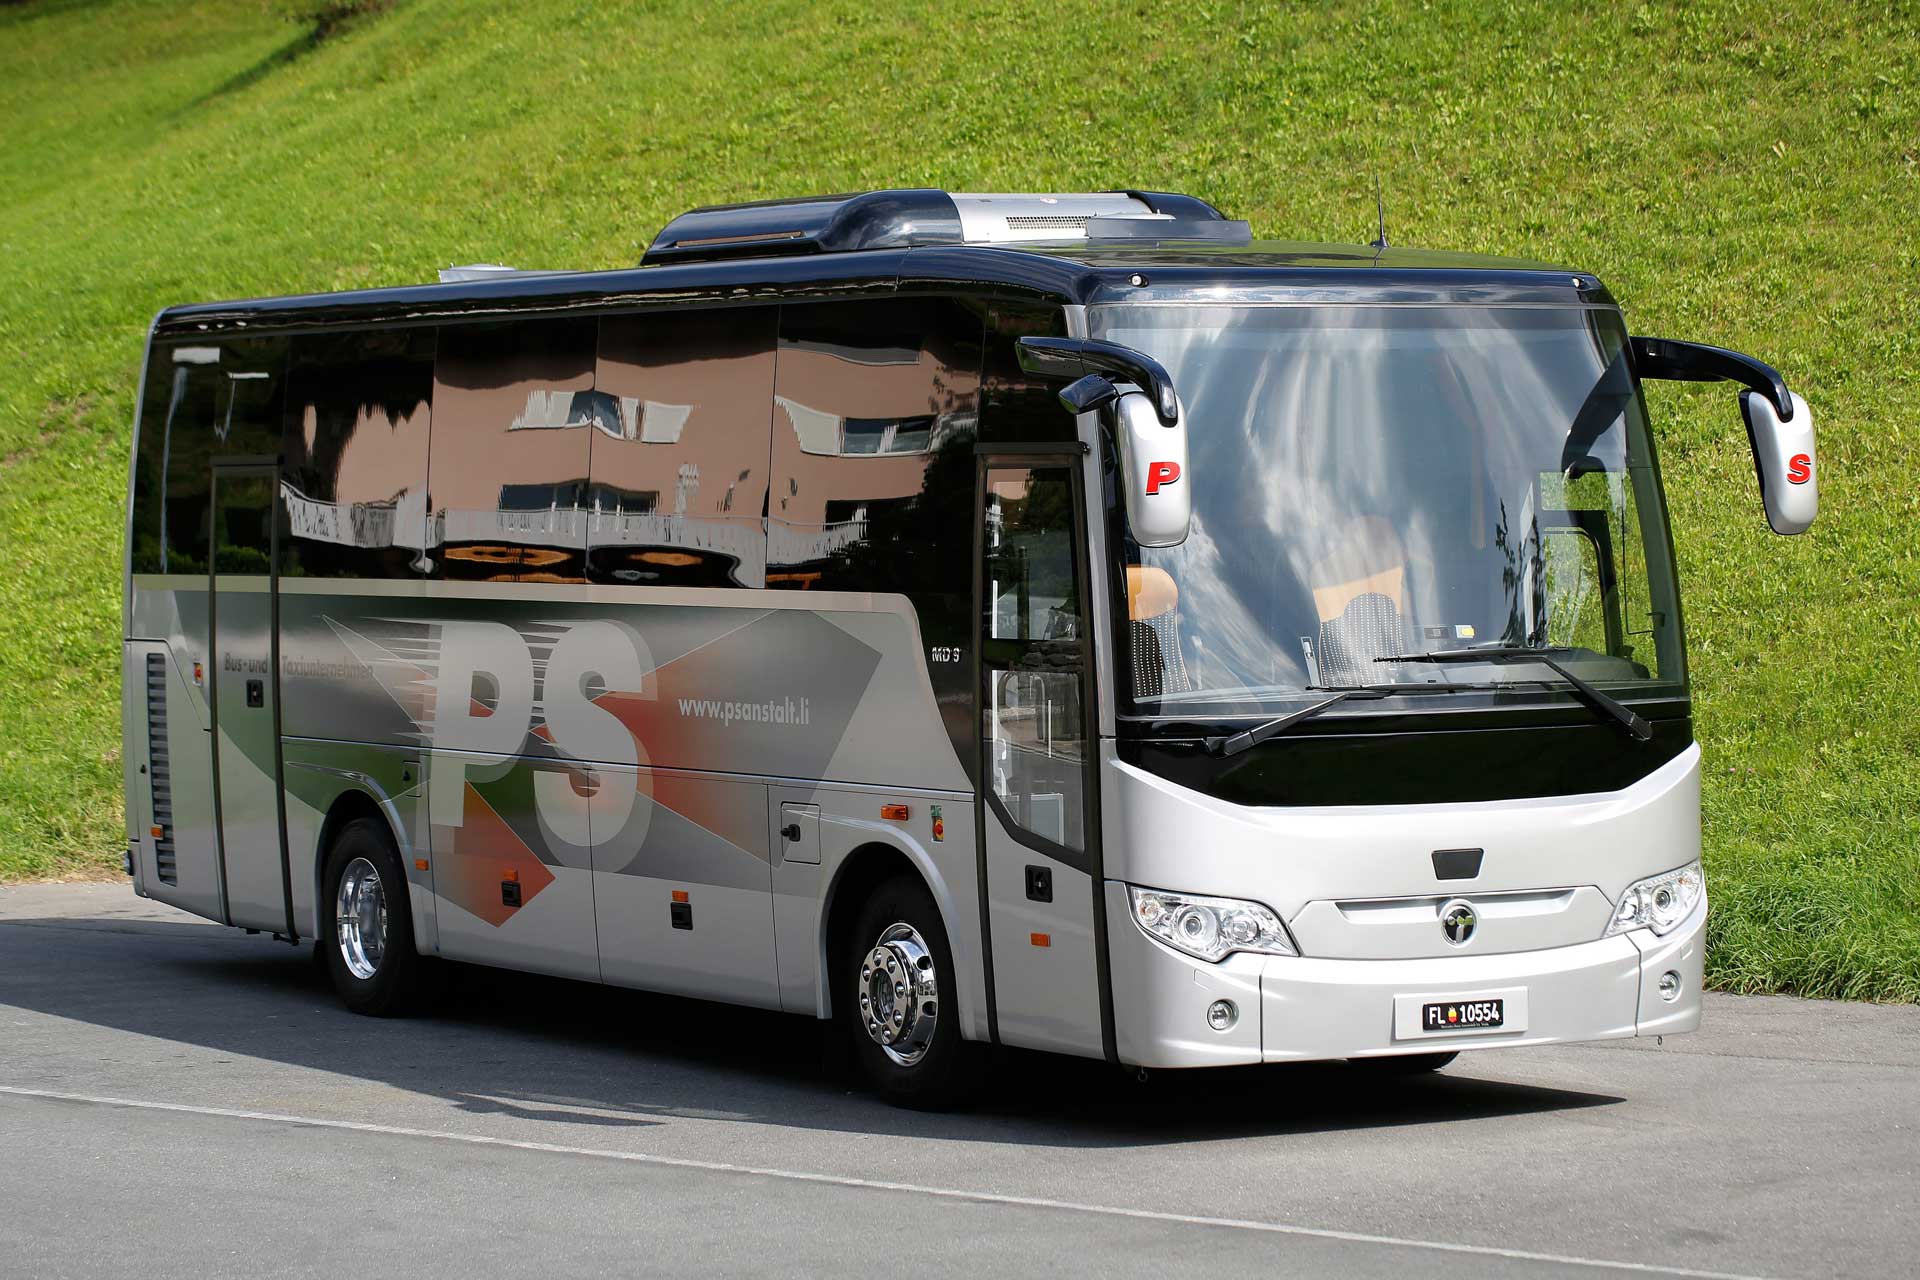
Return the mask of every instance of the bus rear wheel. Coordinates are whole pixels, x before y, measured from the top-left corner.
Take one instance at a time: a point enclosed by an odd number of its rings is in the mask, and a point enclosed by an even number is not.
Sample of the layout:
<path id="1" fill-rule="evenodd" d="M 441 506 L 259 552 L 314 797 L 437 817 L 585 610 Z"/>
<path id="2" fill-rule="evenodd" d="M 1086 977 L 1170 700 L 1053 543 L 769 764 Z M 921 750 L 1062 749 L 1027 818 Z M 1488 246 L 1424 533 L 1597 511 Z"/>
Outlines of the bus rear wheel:
<path id="1" fill-rule="evenodd" d="M 392 1016 L 415 1011 L 423 997 L 426 961 L 415 949 L 406 881 L 395 846 L 383 823 L 373 818 L 359 818 L 343 827 L 331 844 L 325 865 L 320 916 L 319 951 L 341 1001 L 353 1012 L 371 1016 Z"/>
<path id="2" fill-rule="evenodd" d="M 853 1054 L 870 1083 L 889 1103 L 917 1109 L 945 1109 L 964 1101 L 979 1085 L 985 1060 L 982 1046 L 964 1040 L 959 1031 L 952 956 L 946 932 L 932 897 L 918 878 L 901 875 L 880 884 L 860 907 L 848 936 L 842 940 L 834 995 Z"/>

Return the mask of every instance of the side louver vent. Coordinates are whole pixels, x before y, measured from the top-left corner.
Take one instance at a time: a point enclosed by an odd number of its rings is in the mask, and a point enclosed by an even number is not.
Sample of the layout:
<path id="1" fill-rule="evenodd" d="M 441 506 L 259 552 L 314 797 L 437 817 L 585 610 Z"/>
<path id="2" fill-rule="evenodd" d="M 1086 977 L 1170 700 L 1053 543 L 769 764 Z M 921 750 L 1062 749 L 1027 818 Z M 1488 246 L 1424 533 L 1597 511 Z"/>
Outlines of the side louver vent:
<path id="1" fill-rule="evenodd" d="M 1011 215 L 1006 217 L 1005 222 L 1010 230 L 1055 230 L 1084 231 L 1089 220 L 1088 215 L 1069 216 L 1065 215 Z"/>
<path id="2" fill-rule="evenodd" d="M 177 873 L 173 823 L 171 808 L 170 757 L 167 733 L 167 657 L 161 653 L 148 653 L 146 660 L 146 691 L 152 824 L 160 833 L 155 840 L 156 872 L 160 882 L 171 885 L 177 883 Z"/>

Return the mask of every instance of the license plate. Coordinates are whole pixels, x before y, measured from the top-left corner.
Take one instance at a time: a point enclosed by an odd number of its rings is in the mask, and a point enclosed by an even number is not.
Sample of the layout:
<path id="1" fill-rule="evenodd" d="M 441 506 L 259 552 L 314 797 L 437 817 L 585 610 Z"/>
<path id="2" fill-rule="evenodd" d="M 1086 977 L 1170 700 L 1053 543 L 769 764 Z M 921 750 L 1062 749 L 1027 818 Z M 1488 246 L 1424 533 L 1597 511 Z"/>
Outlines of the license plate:
<path id="1" fill-rule="evenodd" d="M 1502 1028 L 1505 1023 L 1505 1000 L 1496 998 L 1486 999 L 1422 1003 L 1421 1028 L 1423 1032 L 1436 1032 L 1470 1030 L 1492 1030 Z"/>
<path id="2" fill-rule="evenodd" d="M 1396 994 L 1393 1000 L 1394 1039 L 1401 1041 L 1485 1035 L 1510 1037 L 1525 1034 L 1529 1028 L 1528 988 L 1521 986 L 1453 992 L 1433 991 Z"/>

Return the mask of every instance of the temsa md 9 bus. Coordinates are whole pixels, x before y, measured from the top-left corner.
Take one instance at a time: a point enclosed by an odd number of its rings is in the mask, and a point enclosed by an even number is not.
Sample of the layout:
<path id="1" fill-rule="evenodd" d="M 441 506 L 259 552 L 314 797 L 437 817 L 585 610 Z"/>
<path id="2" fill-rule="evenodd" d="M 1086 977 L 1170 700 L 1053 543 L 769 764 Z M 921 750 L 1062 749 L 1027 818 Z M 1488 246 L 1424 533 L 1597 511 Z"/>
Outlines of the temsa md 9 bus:
<path id="1" fill-rule="evenodd" d="M 1608 291 L 1585 271 L 1401 250 L 1261 243 L 1200 199 L 1145 191 L 1032 196 L 905 190 L 693 210 L 664 228 L 637 269 L 581 274 L 458 269 L 437 285 L 169 308 L 152 325 L 139 404 L 127 530 L 124 715 L 129 868 L 137 892 L 228 924 L 315 942 L 348 1006 L 375 1015 L 407 1007 L 438 957 L 838 1018 L 875 1086 L 896 1100 L 937 1106 L 965 1088 L 984 1044 L 1028 1046 L 1156 1069 L 1346 1057 L 1429 1071 L 1462 1050 L 1686 1031 L 1698 1024 L 1706 899 L 1699 860 L 1699 791 L 1673 551 L 1640 384 L 1648 378 L 1736 381 L 1771 527 L 1799 533 L 1816 510 L 1811 413 L 1771 367 L 1716 347 L 1630 336 Z"/>

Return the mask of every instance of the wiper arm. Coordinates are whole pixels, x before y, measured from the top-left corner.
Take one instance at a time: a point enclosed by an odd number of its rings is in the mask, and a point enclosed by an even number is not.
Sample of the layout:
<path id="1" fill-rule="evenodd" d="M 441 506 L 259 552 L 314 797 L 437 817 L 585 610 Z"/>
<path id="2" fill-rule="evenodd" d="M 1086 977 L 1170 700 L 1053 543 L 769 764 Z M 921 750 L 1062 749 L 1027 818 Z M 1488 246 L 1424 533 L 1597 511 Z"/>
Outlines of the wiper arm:
<path id="1" fill-rule="evenodd" d="M 1584 703 L 1618 721 L 1638 741 L 1649 741 L 1653 735 L 1650 723 L 1631 708 L 1577 676 L 1546 654 L 1571 652 L 1563 647 L 1534 648 L 1523 646 L 1489 646 L 1484 648 L 1452 650 L 1374 659 L 1378 662 L 1408 662 L 1441 664 L 1490 660 L 1524 660 L 1537 662 L 1559 675 Z"/>
<path id="2" fill-rule="evenodd" d="M 1272 738 L 1350 698 L 1376 698 L 1388 695 L 1370 688 L 1344 689 L 1326 699 L 1240 733 L 1205 737 L 1204 745 L 1211 754 L 1226 756 L 1235 755 Z"/>

